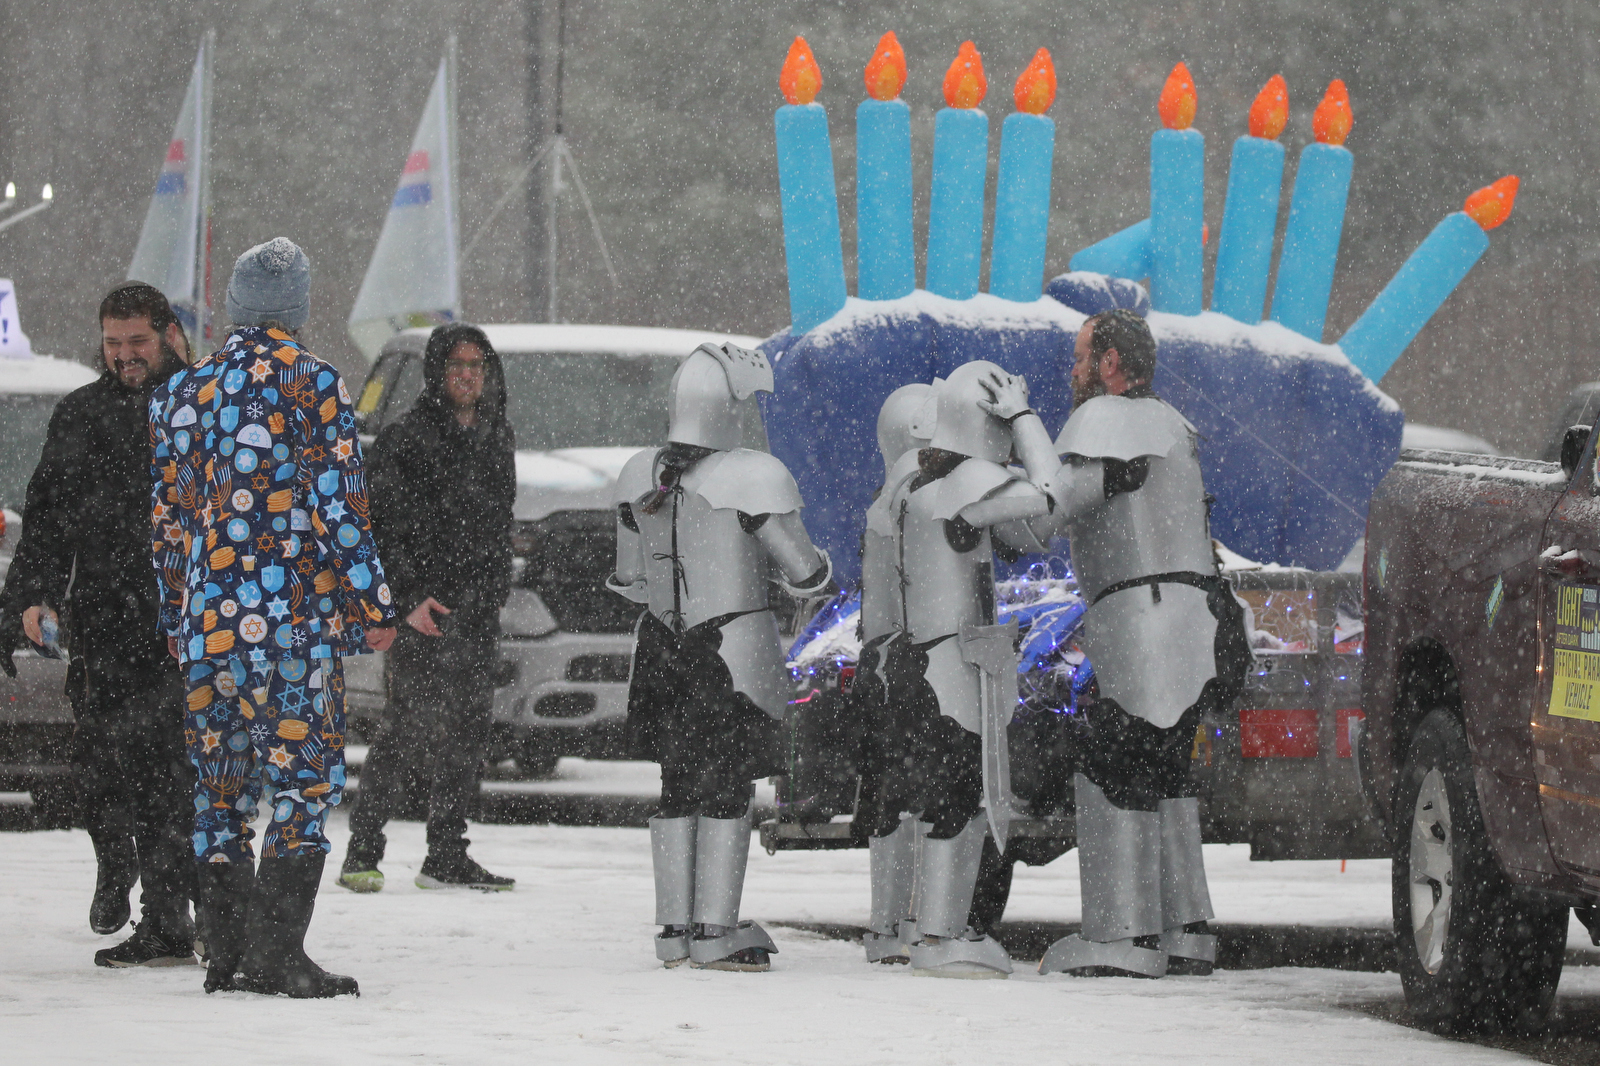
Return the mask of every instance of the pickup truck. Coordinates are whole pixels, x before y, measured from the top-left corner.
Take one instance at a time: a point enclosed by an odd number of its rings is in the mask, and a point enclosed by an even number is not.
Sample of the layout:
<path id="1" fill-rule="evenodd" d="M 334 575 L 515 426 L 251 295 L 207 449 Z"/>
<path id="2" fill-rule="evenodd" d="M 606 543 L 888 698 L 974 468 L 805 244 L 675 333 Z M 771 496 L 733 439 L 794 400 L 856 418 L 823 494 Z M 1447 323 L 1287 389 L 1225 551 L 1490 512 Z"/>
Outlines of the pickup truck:
<path id="1" fill-rule="evenodd" d="M 1592 932 L 1600 928 L 1600 477 L 1590 425 L 1578 424 L 1559 435 L 1558 463 L 1436 451 L 1404 451 L 1370 501 L 1364 569 L 1365 652 L 1357 758 L 1370 804 L 1389 829 L 1396 945 L 1407 1000 L 1421 1020 L 1438 1028 L 1503 1030 L 1539 1024 L 1551 1008 L 1563 961 L 1570 907 Z"/>

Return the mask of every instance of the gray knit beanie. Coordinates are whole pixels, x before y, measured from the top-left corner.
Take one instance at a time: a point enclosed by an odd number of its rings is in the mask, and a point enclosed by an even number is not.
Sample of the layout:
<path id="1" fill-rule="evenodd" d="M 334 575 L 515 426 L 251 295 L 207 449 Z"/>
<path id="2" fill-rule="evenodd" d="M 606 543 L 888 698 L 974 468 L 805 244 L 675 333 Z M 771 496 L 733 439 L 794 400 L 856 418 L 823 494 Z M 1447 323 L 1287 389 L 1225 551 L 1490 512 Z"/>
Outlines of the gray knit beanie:
<path id="1" fill-rule="evenodd" d="M 277 237 L 246 251 L 237 260 L 226 291 L 226 308 L 232 323 L 241 326 L 257 325 L 276 320 L 291 331 L 303 327 L 309 313 L 310 263 L 302 249 L 285 237 Z"/>

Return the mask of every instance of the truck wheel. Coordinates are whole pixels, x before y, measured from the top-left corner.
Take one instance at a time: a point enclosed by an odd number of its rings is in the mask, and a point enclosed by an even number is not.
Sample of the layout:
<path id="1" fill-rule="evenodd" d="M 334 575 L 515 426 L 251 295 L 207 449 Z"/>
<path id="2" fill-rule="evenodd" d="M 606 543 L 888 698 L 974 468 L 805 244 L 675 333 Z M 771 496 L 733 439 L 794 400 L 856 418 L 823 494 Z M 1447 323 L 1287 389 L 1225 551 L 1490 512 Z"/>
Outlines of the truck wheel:
<path id="1" fill-rule="evenodd" d="M 1407 1003 L 1422 1024 L 1443 1031 L 1526 1031 L 1540 1026 L 1550 1011 L 1563 963 L 1568 909 L 1510 883 L 1498 867 L 1484 826 L 1463 726 L 1449 711 L 1429 712 L 1412 738 L 1408 760 L 1395 787 L 1392 895 L 1397 956 Z"/>
<path id="2" fill-rule="evenodd" d="M 554 773 L 560 758 L 559 754 L 548 746 L 536 740 L 528 739 L 522 741 L 517 748 L 516 761 L 520 776 L 526 779 L 542 779 L 551 777 Z"/>

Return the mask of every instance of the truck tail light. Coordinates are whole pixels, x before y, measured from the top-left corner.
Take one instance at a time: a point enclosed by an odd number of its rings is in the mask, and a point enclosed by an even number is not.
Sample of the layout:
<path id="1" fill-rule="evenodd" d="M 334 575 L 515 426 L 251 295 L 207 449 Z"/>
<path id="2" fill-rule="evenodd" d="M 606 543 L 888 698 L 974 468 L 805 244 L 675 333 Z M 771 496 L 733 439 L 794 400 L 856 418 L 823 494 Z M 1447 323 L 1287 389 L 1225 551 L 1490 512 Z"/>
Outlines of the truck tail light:
<path id="1" fill-rule="evenodd" d="M 1314 758 L 1320 753 L 1317 709 L 1267 709 L 1245 708 L 1240 710 L 1241 738 L 1241 755 L 1246 758 Z"/>

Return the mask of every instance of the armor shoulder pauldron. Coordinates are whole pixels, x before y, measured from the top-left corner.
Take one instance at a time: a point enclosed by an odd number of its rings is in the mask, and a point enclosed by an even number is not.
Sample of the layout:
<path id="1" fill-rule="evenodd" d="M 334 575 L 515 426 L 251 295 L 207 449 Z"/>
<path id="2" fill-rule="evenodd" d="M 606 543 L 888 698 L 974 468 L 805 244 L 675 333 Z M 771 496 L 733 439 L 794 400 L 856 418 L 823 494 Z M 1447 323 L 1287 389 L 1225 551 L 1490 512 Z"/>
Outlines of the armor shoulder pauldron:
<path id="1" fill-rule="evenodd" d="M 931 516 L 942 521 L 952 519 L 965 507 L 986 498 L 998 489 L 1018 478 L 1013 472 L 998 464 L 970 457 L 932 487 L 937 493 Z"/>
<path id="2" fill-rule="evenodd" d="M 652 470 L 660 450 L 653 448 L 646 448 L 638 452 L 626 462 L 619 475 L 614 491 L 615 503 L 632 503 L 655 488 Z"/>
<path id="3" fill-rule="evenodd" d="M 1197 431 L 1176 409 L 1156 398 L 1131 399 L 1113 394 L 1087 400 L 1068 420 L 1056 441 L 1057 454 L 1128 461 L 1147 456 L 1165 457 L 1179 444 L 1192 439 Z"/>
<path id="4" fill-rule="evenodd" d="M 750 515 L 783 514 L 799 510 L 803 503 L 798 487 L 784 464 L 770 454 L 749 449 L 736 449 L 706 458 L 704 475 L 695 490 L 714 508 L 735 510 Z"/>

